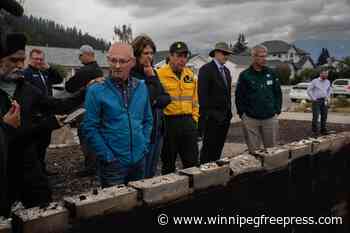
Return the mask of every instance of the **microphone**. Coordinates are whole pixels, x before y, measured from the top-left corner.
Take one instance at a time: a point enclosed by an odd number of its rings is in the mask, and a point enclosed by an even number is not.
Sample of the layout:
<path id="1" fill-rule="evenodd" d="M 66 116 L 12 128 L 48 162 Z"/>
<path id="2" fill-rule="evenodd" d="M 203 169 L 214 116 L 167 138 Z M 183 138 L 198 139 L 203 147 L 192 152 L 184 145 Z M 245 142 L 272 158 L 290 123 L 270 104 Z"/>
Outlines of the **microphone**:
<path id="1" fill-rule="evenodd" d="M 15 16 L 22 16 L 24 11 L 22 6 L 14 0 L 1 0 L 0 3 L 0 10 L 3 9 L 11 14 Z"/>

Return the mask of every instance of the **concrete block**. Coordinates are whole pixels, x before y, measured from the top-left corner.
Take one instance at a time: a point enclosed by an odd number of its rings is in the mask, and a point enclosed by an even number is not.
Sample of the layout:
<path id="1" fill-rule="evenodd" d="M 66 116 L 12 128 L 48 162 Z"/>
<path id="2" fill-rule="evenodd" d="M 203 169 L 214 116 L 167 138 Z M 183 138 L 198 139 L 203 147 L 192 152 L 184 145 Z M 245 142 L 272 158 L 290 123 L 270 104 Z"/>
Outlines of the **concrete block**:
<path id="1" fill-rule="evenodd" d="M 178 173 L 189 176 L 194 190 L 200 190 L 215 186 L 226 185 L 226 184 L 230 179 L 230 168 L 227 166 L 219 166 L 215 163 L 209 163 L 201 165 L 198 169 L 198 167 L 193 167 L 178 171 L 180 172 Z"/>
<path id="2" fill-rule="evenodd" d="M 322 136 L 312 140 L 312 154 L 317 154 L 317 153 L 326 151 L 330 150 L 331 142 L 330 138 L 326 136 Z"/>
<path id="3" fill-rule="evenodd" d="M 347 139 L 346 135 L 338 134 L 335 134 L 327 136 L 329 137 L 331 142 L 330 149 L 332 154 L 334 154 L 338 152 L 344 147 L 347 145 Z"/>
<path id="4" fill-rule="evenodd" d="M 194 191 L 189 187 L 189 177 L 172 173 L 167 175 L 155 177 L 154 178 L 141 180 L 127 183 L 129 184 L 127 185 L 141 191 L 143 201 L 148 205 L 155 205 L 162 204 L 179 199 L 188 195 Z"/>
<path id="5" fill-rule="evenodd" d="M 262 162 L 255 157 L 249 154 L 241 154 L 231 159 L 230 162 L 229 166 L 233 173 L 233 176 L 236 176 L 245 173 L 256 171 L 262 169 Z"/>
<path id="6" fill-rule="evenodd" d="M 346 145 L 350 144 L 350 131 L 347 131 L 343 132 L 337 134 L 340 135 L 341 135 L 345 137 L 346 139 L 345 143 Z"/>
<path id="7" fill-rule="evenodd" d="M 312 140 L 300 140 L 302 141 L 294 142 L 290 143 L 286 145 L 289 148 L 290 152 L 290 159 L 296 159 L 302 157 L 306 155 L 311 155 L 312 153 Z"/>
<path id="8" fill-rule="evenodd" d="M 0 215 L 0 233 L 11 233 L 12 231 L 11 224 L 11 220 L 9 219 L 3 219 Z"/>
<path id="9" fill-rule="evenodd" d="M 65 232 L 65 231 L 68 226 L 69 217 L 69 213 L 67 209 L 57 203 L 52 203 L 47 207 L 42 209 L 38 207 L 27 209 L 21 209 L 12 213 L 14 214 L 13 219 L 14 223 L 21 233 L 61 233 Z"/>
<path id="10" fill-rule="evenodd" d="M 138 200 L 138 191 L 130 187 L 124 185 L 119 186 L 114 186 L 103 189 L 98 189 L 93 192 L 85 193 L 71 197 L 64 198 L 65 205 L 73 214 L 75 218 L 81 219 L 85 219 L 101 215 L 105 215 L 113 213 L 122 212 L 130 210 L 136 207 L 141 204 Z"/>
<path id="11" fill-rule="evenodd" d="M 273 170 L 284 167 L 284 166 L 288 165 L 290 154 L 290 152 L 288 148 L 284 147 L 276 147 L 272 148 L 267 148 L 267 150 L 260 151 L 256 151 L 256 154 L 262 158 L 262 162 L 263 166 L 266 170 Z"/>

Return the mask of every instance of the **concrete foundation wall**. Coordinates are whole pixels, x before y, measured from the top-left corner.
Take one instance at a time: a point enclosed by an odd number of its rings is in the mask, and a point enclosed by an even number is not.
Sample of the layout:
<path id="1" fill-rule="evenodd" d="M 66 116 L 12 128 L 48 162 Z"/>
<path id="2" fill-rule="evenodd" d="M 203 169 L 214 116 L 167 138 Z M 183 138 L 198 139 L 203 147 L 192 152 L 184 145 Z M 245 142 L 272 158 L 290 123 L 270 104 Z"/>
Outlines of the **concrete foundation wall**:
<path id="1" fill-rule="evenodd" d="M 84 232 L 118 232 L 120 228 L 129 228 L 129 232 L 142 228 L 154 230 L 154 232 L 176 232 L 180 229 L 187 229 L 191 225 L 175 226 L 171 221 L 171 216 L 258 216 L 262 214 L 273 216 L 334 216 L 341 215 L 347 221 L 348 209 L 350 159 L 350 131 L 338 134 L 326 136 L 310 140 L 304 140 L 263 151 L 258 151 L 256 156 L 244 154 L 231 158 L 227 158 L 208 164 L 179 171 L 179 173 L 166 175 L 129 183 L 127 186 L 117 186 L 102 190 L 96 190 L 72 197 L 68 197 L 59 203 L 53 203 L 45 209 L 34 208 L 27 210 L 19 210 L 13 214 L 12 232 L 26 233 L 67 232 L 71 233 Z M 305 230 L 307 226 L 289 226 L 276 232 L 314 232 Z M 167 226 L 162 226 L 157 223 L 157 219 L 162 214 L 166 214 L 170 220 Z M 235 225 L 220 225 L 218 229 L 225 227 L 236 232 L 246 232 L 250 229 L 243 230 Z M 271 232 L 270 226 L 264 226 L 257 231 L 251 232 Z M 0 226 L 0 233 L 11 232 L 11 229 Z M 348 232 L 347 224 L 343 224 L 340 229 Z M 328 231 L 323 227 L 316 232 L 338 232 Z M 197 230 L 206 228 L 196 225 Z"/>

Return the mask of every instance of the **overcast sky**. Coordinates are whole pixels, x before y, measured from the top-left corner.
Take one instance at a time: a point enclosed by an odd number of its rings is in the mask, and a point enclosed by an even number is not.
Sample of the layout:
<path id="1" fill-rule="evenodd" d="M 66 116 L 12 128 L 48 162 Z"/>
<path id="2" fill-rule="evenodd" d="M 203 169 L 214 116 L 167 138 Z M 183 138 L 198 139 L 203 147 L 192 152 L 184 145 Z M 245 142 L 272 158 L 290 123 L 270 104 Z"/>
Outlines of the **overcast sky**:
<path id="1" fill-rule="evenodd" d="M 218 41 L 235 41 L 241 31 L 245 34 L 250 46 L 257 44 L 266 40 L 279 39 L 291 42 L 297 39 L 350 39 L 350 0 L 142 0 L 61 0 L 57 1 L 39 0 L 25 0 L 25 13 L 50 19 L 67 26 L 75 26 L 90 34 L 111 41 L 113 34 L 113 25 L 131 24 L 135 35 L 142 33 L 147 33 L 153 38 L 157 45 L 158 49 L 167 49 L 172 41 L 181 40 L 187 42 L 192 49 L 209 49 Z"/>

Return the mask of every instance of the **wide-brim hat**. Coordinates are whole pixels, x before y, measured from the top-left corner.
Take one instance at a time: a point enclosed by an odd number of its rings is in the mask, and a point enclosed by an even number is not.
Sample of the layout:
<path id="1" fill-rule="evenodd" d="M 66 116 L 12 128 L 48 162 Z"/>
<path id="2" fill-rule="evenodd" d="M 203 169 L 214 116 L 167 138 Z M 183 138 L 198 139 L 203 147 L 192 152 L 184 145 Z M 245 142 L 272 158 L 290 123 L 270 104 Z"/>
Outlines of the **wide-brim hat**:
<path id="1" fill-rule="evenodd" d="M 217 44 L 216 42 L 215 48 L 211 51 L 210 51 L 209 55 L 210 57 L 214 57 L 215 51 L 221 51 L 229 54 L 233 54 L 232 50 L 229 47 L 227 43 L 223 42 L 218 42 Z"/>

